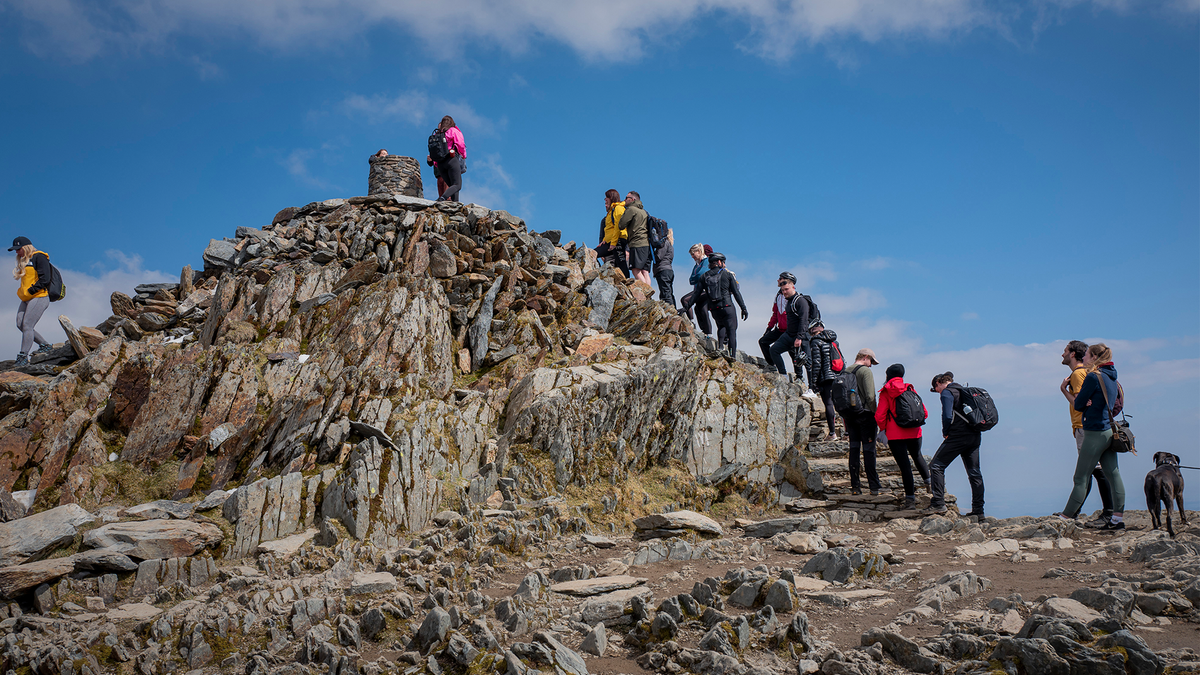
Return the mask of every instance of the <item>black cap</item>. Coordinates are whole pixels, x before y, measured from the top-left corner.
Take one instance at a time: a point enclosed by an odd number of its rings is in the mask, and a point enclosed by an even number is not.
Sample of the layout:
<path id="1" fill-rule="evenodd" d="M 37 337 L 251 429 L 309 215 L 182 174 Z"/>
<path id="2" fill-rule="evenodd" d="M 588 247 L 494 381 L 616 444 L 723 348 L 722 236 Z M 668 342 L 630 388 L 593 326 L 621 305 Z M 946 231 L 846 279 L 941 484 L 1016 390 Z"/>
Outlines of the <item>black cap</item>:
<path id="1" fill-rule="evenodd" d="M 726 259 L 725 255 L 719 252 L 713 252 L 708 255 L 710 261 L 725 261 Z"/>
<path id="2" fill-rule="evenodd" d="M 19 236 L 13 240 L 13 245 L 7 251 L 15 251 L 25 246 L 33 244 L 27 237 Z"/>
<path id="3" fill-rule="evenodd" d="M 904 365 L 896 363 L 891 365 L 886 369 L 885 374 L 887 381 L 898 377 L 903 377 L 905 373 Z"/>

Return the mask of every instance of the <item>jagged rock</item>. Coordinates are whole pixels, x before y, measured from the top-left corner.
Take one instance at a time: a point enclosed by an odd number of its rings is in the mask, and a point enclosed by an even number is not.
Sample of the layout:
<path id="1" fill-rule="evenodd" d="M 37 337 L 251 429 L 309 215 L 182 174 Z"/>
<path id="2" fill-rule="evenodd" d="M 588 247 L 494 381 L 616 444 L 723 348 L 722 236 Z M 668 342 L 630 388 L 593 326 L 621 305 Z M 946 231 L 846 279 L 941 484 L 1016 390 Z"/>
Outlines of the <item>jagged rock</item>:
<path id="1" fill-rule="evenodd" d="M 449 630 L 451 622 L 449 613 L 439 607 L 434 607 L 423 621 L 414 638 L 414 644 L 422 654 L 426 654 L 436 645 L 444 641 Z"/>
<path id="2" fill-rule="evenodd" d="M 670 536 L 676 536 L 690 529 L 701 533 L 722 536 L 724 532 L 723 528 L 713 519 L 693 511 L 682 510 L 659 514 L 652 514 L 634 520 L 635 527 L 639 530 L 639 534 L 644 533 L 657 537 Z"/>
<path id="3" fill-rule="evenodd" d="M 224 268 L 231 267 L 239 252 L 234 244 L 224 241 L 215 239 L 211 239 L 202 256 L 206 268 Z"/>
<path id="4" fill-rule="evenodd" d="M 745 527 L 743 531 L 746 537 L 767 538 L 775 536 L 776 534 L 796 531 L 805 532 L 816 526 L 816 519 L 811 516 L 789 516 L 750 524 Z"/>
<path id="5" fill-rule="evenodd" d="M 603 330 L 607 330 L 618 294 L 616 287 L 607 282 L 597 279 L 586 287 L 589 303 L 592 309 L 588 320 L 598 326 Z"/>
<path id="6" fill-rule="evenodd" d="M 896 633 L 877 628 L 872 628 L 862 634 L 860 644 L 865 647 L 880 643 L 887 652 L 900 666 L 919 673 L 925 673 L 934 672 L 938 666 L 936 655 L 912 641 Z"/>
<path id="7" fill-rule="evenodd" d="M 457 265 L 454 255 L 446 245 L 439 242 L 431 247 L 429 257 L 429 270 L 431 275 L 437 278 L 448 278 L 454 276 L 457 272 Z"/>
<path id="8" fill-rule="evenodd" d="M 19 565 L 0 567 L 0 597 L 6 598 L 13 598 L 30 589 L 62 577 L 74 571 L 75 565 L 70 557 L 64 557 L 27 563 Z"/>
<path id="9" fill-rule="evenodd" d="M 816 553 L 827 550 L 828 547 L 823 538 L 813 533 L 794 533 L 785 534 L 777 549 L 782 550 L 786 550 L 798 555 L 804 555 Z"/>
<path id="10" fill-rule="evenodd" d="M 124 509 L 125 515 L 146 519 L 187 519 L 191 518 L 196 509 L 196 504 L 167 500 L 158 500 L 152 502 Z"/>
<path id="11" fill-rule="evenodd" d="M 589 675 L 585 660 L 577 653 L 559 642 L 552 633 L 545 631 L 540 631 L 534 634 L 534 642 L 543 644 L 548 648 L 550 657 L 548 665 L 552 665 L 554 672 L 566 675 Z"/>
<path id="12" fill-rule="evenodd" d="M 1076 600 L 1065 598 L 1052 597 L 1044 601 L 1034 610 L 1035 614 L 1039 614 L 1054 618 L 1078 620 L 1085 624 L 1101 617 L 1101 614 L 1081 603 Z"/>
<path id="13" fill-rule="evenodd" d="M 78 553 L 70 557 L 76 570 L 89 572 L 102 571 L 129 572 L 138 569 L 138 564 L 122 553 L 108 549 L 97 549 Z"/>
<path id="14" fill-rule="evenodd" d="M 12 494 L 6 491 L 0 491 L 0 522 L 10 522 L 24 517 L 27 510 L 26 506 L 16 501 Z"/>
<path id="15" fill-rule="evenodd" d="M 1017 638 L 1003 637 L 998 640 L 995 648 L 989 656 L 989 660 L 1012 664 L 1028 672 L 1044 673 L 1048 675 L 1069 675 L 1072 671 L 1069 663 L 1058 655 L 1047 640 L 1035 638 Z"/>
<path id="16" fill-rule="evenodd" d="M 653 592 L 645 585 L 633 588 L 620 590 L 603 595 L 590 598 L 581 605 L 580 612 L 584 623 L 591 625 L 601 622 L 608 626 L 612 626 L 627 623 L 631 620 L 625 611 L 635 597 L 648 600 L 653 596 Z"/>
<path id="17" fill-rule="evenodd" d="M 764 605 L 772 608 L 777 612 L 790 612 L 795 608 L 796 598 L 794 590 L 791 583 L 783 579 L 778 579 L 769 586 L 764 597 Z"/>
<path id="18" fill-rule="evenodd" d="M 1166 665 L 1161 657 L 1151 650 L 1143 640 L 1126 630 L 1119 630 L 1110 634 L 1102 636 L 1096 640 L 1095 645 L 1096 649 L 1115 648 L 1123 649 L 1126 656 L 1126 671 L 1135 675 L 1158 675 L 1162 673 Z"/>
<path id="19" fill-rule="evenodd" d="M 184 520 L 149 520 L 132 522 L 112 523 L 85 533 L 82 545 L 86 548 L 112 549 L 130 557 L 143 560 L 188 557 L 207 547 L 220 543 L 223 537 L 220 529 L 215 525 Z"/>
<path id="20" fill-rule="evenodd" d="M 919 533 L 930 535 L 944 534 L 954 529 L 954 522 L 948 518 L 940 516 L 932 515 L 923 519 L 918 529 Z"/>
<path id="21" fill-rule="evenodd" d="M 844 548 L 838 547 L 817 554 L 806 563 L 802 571 L 803 574 L 819 573 L 822 580 L 838 583 L 844 583 L 854 574 L 854 568 Z"/>
<path id="22" fill-rule="evenodd" d="M 15 521 L 0 524 L 0 566 L 6 567 L 36 560 L 56 548 L 72 542 L 77 533 L 77 527 L 93 521 L 94 517 L 77 504 L 68 504 L 28 516 Z"/>
<path id="23" fill-rule="evenodd" d="M 607 638 L 605 625 L 601 622 L 596 624 L 587 634 L 581 644 L 580 649 L 584 652 L 596 656 L 603 656 L 607 648 Z"/>

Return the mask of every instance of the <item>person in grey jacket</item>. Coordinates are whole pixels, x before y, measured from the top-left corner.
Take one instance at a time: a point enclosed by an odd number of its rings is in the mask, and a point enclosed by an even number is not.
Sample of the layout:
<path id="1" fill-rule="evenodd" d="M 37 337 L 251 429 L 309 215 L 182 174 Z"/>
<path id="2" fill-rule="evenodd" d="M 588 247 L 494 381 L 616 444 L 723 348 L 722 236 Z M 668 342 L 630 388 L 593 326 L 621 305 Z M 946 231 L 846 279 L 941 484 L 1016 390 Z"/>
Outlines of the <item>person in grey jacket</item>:
<path id="1" fill-rule="evenodd" d="M 674 273 L 672 268 L 674 254 L 673 243 L 673 230 L 667 229 L 665 233 L 656 233 L 660 244 L 658 248 L 654 250 L 654 262 L 653 271 L 659 287 L 659 299 L 663 302 L 670 304 L 673 309 L 676 305 L 673 290 Z"/>

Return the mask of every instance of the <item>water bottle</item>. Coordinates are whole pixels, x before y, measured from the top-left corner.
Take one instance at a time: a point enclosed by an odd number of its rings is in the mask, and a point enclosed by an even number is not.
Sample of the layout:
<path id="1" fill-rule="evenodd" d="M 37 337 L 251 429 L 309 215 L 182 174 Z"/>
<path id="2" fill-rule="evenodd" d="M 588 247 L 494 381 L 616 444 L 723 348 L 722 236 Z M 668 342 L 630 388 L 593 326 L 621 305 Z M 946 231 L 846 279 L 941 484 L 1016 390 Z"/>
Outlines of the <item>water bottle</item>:
<path id="1" fill-rule="evenodd" d="M 972 410 L 972 408 L 968 405 L 967 405 L 963 407 L 964 414 L 970 414 Z"/>

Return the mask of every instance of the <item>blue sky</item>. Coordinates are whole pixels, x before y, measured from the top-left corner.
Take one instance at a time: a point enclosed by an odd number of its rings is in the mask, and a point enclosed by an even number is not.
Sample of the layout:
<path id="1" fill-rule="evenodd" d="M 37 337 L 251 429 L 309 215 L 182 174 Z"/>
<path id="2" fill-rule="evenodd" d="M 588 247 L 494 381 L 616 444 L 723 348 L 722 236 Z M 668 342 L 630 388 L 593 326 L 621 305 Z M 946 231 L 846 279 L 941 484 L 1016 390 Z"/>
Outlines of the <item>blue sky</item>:
<path id="1" fill-rule="evenodd" d="M 766 322 L 774 277 L 782 268 L 797 272 L 849 352 L 870 345 L 886 363 L 904 362 L 918 386 L 945 369 L 996 394 L 1003 422 L 985 437 L 983 462 L 990 511 L 998 515 L 1054 512 L 1065 502 L 1075 455 L 1057 382 L 1068 373 L 1058 358 L 1065 339 L 1104 340 L 1114 346 L 1143 456 L 1124 460 L 1129 508 L 1144 508 L 1140 485 L 1154 450 L 1171 450 L 1200 466 L 1200 110 L 1200 1 L 1043 0 L 1021 3 L 974 0 L 740 1 L 658 0 L 593 4 L 513 0 L 440 4 L 335 0 L 184 3 L 0 0 L 0 120 L 7 132 L 0 154 L 0 225 L 8 238 L 24 233 L 49 252 L 78 292 L 58 310 L 91 324 L 107 317 L 107 294 L 199 264 L 204 244 L 243 225 L 263 226 L 280 207 L 364 192 L 367 156 L 378 149 L 423 157 L 425 138 L 443 113 L 455 115 L 469 144 L 463 198 L 523 216 L 533 229 L 562 229 L 565 238 L 595 244 L 604 189 L 639 190 L 649 210 L 676 230 L 678 276 L 689 272 L 686 245 L 702 240 L 727 253 L 753 308 L 739 341 L 751 349 Z M 968 494 L 962 469 L 948 470 L 951 491 Z M 0 336 L 0 349 L 16 352 L 16 330 Z M 63 339 L 52 319 L 47 334 Z"/>

